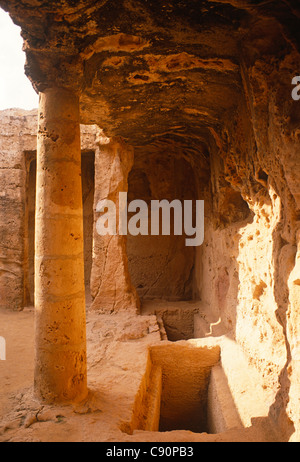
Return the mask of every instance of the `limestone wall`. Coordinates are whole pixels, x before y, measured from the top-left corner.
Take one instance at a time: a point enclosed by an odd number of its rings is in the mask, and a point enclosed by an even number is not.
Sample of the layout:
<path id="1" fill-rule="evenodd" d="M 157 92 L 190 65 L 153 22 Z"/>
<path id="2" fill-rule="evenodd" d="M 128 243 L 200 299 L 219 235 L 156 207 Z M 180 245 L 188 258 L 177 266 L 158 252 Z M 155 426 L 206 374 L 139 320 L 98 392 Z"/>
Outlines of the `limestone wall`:
<path id="1" fill-rule="evenodd" d="M 250 64 L 244 79 L 251 74 L 252 81 L 244 84 L 245 97 L 241 99 L 234 119 L 227 118 L 223 133 L 211 132 L 209 170 L 205 169 L 197 157 L 187 157 L 195 176 L 197 198 L 205 200 L 205 243 L 186 259 L 188 269 L 179 263 L 175 269 L 181 280 L 187 283 L 193 265 L 193 297 L 202 300 L 200 304 L 213 335 L 225 334 L 237 341 L 250 365 L 256 369 L 268 394 L 269 415 L 286 438 L 299 439 L 299 385 L 300 379 L 299 356 L 299 312 L 300 288 L 299 177 L 298 130 L 296 121 L 297 109 L 289 94 L 282 96 L 283 84 L 267 73 L 260 72 Z M 133 264 L 133 285 L 126 259 L 134 254 L 136 241 L 132 240 L 126 249 L 126 238 L 105 238 L 98 236 L 89 215 L 94 200 L 94 210 L 98 201 L 103 198 L 115 199 L 119 191 L 126 191 L 128 187 L 133 199 L 148 199 L 138 195 L 141 191 L 136 187 L 130 190 L 130 172 L 142 166 L 148 176 L 152 167 L 138 158 L 134 162 L 133 149 L 121 140 L 108 141 L 99 138 L 99 128 L 82 126 L 82 152 L 95 154 L 95 185 L 92 180 L 93 173 L 91 156 L 83 171 L 86 194 L 86 219 L 89 230 L 85 237 L 93 247 L 93 255 L 86 255 L 86 283 L 91 272 L 91 289 L 94 309 L 104 312 L 127 310 L 138 311 L 139 302 L 136 292 L 139 273 Z M 30 276 L 33 267 L 29 265 L 29 238 L 26 221 L 33 212 L 33 194 L 28 197 L 28 178 L 33 185 L 34 179 L 27 176 L 35 154 L 37 117 L 35 111 L 29 113 L 11 110 L 0 113 L 1 196 L 0 207 L 1 212 L 0 223 L 1 240 L 0 307 L 19 309 L 32 300 L 28 294 Z M 166 193 L 161 179 L 159 175 L 151 179 L 154 190 L 158 185 L 161 194 Z M 163 265 L 165 281 L 173 274 Z M 278 64 L 278 69 L 287 65 L 291 56 Z M 167 294 L 162 284 L 159 297 L 164 299 Z M 175 157 L 182 160 L 185 152 L 179 150 Z M 264 93 L 258 97 L 257 87 L 264 88 Z M 166 185 L 170 185 L 172 175 L 168 172 Z M 174 258 L 181 254 L 178 246 L 174 251 Z M 285 115 L 279 114 L 279 107 L 285 107 Z M 159 269 L 148 262 L 151 271 Z"/>
<path id="2" fill-rule="evenodd" d="M 25 152 L 36 150 L 37 115 L 35 110 L 29 113 L 17 110 L 1 111 L 0 120 L 0 185 L 0 193 L 1 197 L 0 206 L 0 232 L 1 236 L 0 251 L 1 266 L 0 271 L 0 306 L 12 309 L 20 309 L 24 303 L 24 269 L 25 247 L 25 200 L 26 178 L 26 165 Z"/>
<path id="3" fill-rule="evenodd" d="M 34 234 L 36 147 L 37 125 L 37 110 L 27 111 L 16 109 L 0 111 L 0 233 L 1 237 L 0 248 L 0 307 L 16 310 L 20 310 L 25 306 L 33 305 L 34 287 Z M 83 196 L 86 233 L 86 250 L 85 254 L 86 266 L 86 284 L 88 287 L 92 261 L 92 241 L 94 186 L 93 170 L 94 165 L 95 141 L 97 130 L 95 126 L 81 126 L 83 161 Z"/>
<path id="4" fill-rule="evenodd" d="M 271 47 L 265 50 L 264 59 L 254 61 L 245 43 L 242 71 L 245 99 L 240 101 L 234 118 L 227 122 L 219 137 L 215 134 L 211 149 L 211 165 L 212 215 L 207 219 L 205 244 L 203 248 L 203 265 L 205 269 L 202 290 L 202 303 L 210 308 L 210 322 L 221 325 L 222 332 L 230 333 L 246 353 L 249 363 L 255 366 L 271 394 L 268 412 L 286 438 L 299 439 L 299 334 L 299 258 L 299 217 L 300 165 L 298 129 L 299 108 L 291 97 L 287 82 L 291 81 L 294 69 L 300 57 L 292 51 L 274 65 Z M 249 43 L 256 46 L 254 30 L 252 38 L 249 32 Z"/>

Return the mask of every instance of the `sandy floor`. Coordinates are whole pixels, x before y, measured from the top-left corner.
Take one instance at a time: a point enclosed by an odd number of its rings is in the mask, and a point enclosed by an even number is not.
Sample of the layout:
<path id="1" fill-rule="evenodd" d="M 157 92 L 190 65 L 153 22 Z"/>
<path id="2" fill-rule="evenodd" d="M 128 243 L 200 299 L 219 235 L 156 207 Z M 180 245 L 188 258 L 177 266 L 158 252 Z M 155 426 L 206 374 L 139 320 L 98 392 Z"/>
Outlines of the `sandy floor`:
<path id="1" fill-rule="evenodd" d="M 0 399 L 0 416 L 5 415 L 8 411 L 11 403 L 8 397 L 23 388 L 30 387 L 33 382 L 34 360 L 34 320 L 33 309 L 29 309 L 22 312 L 18 312 L 0 311 L 0 335 L 6 339 L 6 361 L 0 361 L 0 376 L 1 380 Z"/>
<path id="2" fill-rule="evenodd" d="M 143 375 L 146 369 L 148 343 L 155 343 L 161 339 L 155 317 L 140 318 L 133 323 L 129 316 L 100 316 L 96 314 L 89 315 L 87 320 L 89 395 L 88 401 L 75 408 L 43 406 L 33 398 L 34 347 L 34 313 L 31 308 L 22 312 L 0 311 L 0 335 L 6 339 L 7 349 L 7 361 L 0 361 L 0 441 L 81 441 L 98 440 L 102 441 L 122 439 L 123 433 L 119 430 L 130 421 L 135 398 Z M 117 348 L 118 343 L 121 347 Z"/>
<path id="3" fill-rule="evenodd" d="M 136 400 L 147 366 L 149 346 L 161 343 L 161 336 L 155 316 L 141 316 L 132 318 L 126 314 L 107 316 L 89 312 L 87 322 L 88 362 L 88 376 L 89 398 L 78 406 L 47 406 L 35 400 L 33 396 L 34 344 L 34 313 L 32 309 L 28 309 L 23 312 L 0 311 L 0 335 L 7 340 L 7 361 L 0 361 L 0 442 L 11 441 L 40 442 L 79 442 L 100 441 L 104 442 L 179 441 L 183 442 L 202 441 L 265 441 L 264 429 L 260 427 L 259 421 L 253 426 L 247 429 L 240 429 L 217 435 L 197 434 L 187 431 L 177 431 L 166 433 L 137 431 L 132 434 L 126 433 L 132 421 Z"/>

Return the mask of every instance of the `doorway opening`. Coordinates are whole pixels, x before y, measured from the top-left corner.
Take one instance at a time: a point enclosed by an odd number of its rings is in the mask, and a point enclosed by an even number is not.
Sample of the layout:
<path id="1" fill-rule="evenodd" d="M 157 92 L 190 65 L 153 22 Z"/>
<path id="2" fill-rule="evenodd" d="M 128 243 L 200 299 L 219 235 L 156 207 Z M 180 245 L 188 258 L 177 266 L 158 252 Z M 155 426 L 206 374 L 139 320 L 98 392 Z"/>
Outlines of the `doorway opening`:
<path id="1" fill-rule="evenodd" d="M 171 236 L 162 235 L 156 236 L 128 236 L 127 243 L 127 249 L 129 268 L 132 282 L 136 288 L 141 301 L 160 299 L 171 301 L 192 300 L 193 294 L 195 248 L 186 246 L 186 236 L 176 236 L 171 225 Z M 137 153 L 135 157 L 135 164 L 129 176 L 128 201 L 130 202 L 137 199 L 145 201 L 150 209 L 152 200 L 166 200 L 170 203 L 174 200 L 191 200 L 195 201 L 197 197 L 195 180 L 193 169 L 185 159 L 178 159 L 171 155 L 161 156 L 161 152 L 150 156 Z M 174 223 L 171 209 L 171 223 Z"/>
<path id="2" fill-rule="evenodd" d="M 162 235 L 156 236 L 140 236 L 128 236 L 127 243 L 128 266 L 132 282 L 136 289 L 141 301 L 141 315 L 156 315 L 164 326 L 167 338 L 171 341 L 184 340 L 194 337 L 194 322 L 195 302 L 198 298 L 198 291 L 197 284 L 198 274 L 197 263 L 199 250 L 194 247 L 187 247 L 186 242 L 187 236 L 183 235 L 179 236 L 174 234 L 174 212 L 171 208 L 171 236 Z M 200 200 L 197 183 L 194 170 L 190 162 L 184 157 L 171 153 L 152 150 L 150 156 L 148 150 L 136 149 L 135 154 L 135 161 L 128 180 L 128 201 L 130 202 L 138 199 L 146 202 L 150 211 L 152 201 L 159 201 L 166 200 L 170 203 L 176 200 L 182 202 L 189 200 L 196 204 L 196 200 Z M 193 224 L 195 227 L 195 210 L 193 210 Z M 149 231 L 151 228 L 151 220 L 149 216 Z"/>

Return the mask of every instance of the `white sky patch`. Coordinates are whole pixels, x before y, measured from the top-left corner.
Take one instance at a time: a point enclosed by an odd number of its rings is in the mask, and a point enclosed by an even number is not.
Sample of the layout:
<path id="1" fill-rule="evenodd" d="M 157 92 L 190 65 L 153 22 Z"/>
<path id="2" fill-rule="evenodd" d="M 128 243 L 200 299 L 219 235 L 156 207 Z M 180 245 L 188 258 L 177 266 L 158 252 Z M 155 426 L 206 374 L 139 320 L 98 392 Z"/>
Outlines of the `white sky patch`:
<path id="1" fill-rule="evenodd" d="M 18 108 L 30 110 L 38 107 L 38 97 L 31 84 L 24 72 L 25 54 L 22 50 L 23 40 L 20 34 L 21 29 L 13 23 L 9 15 L 5 11 L 0 8 L 0 110 L 11 108 Z"/>

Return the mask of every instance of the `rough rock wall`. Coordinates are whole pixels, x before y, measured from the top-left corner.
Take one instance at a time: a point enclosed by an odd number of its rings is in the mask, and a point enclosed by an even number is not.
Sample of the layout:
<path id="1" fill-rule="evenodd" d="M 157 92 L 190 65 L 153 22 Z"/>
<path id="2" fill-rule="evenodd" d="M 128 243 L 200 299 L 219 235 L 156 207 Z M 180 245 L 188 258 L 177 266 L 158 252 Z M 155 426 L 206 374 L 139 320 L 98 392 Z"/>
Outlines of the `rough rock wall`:
<path id="1" fill-rule="evenodd" d="M 1 111 L 0 130 L 0 193 L 1 197 L 0 206 L 0 232 L 1 236 L 0 251 L 1 266 L 0 271 L 0 307 L 19 309 L 24 305 L 24 269 L 25 247 L 25 201 L 26 179 L 25 151 L 31 151 L 36 149 L 37 116 L 35 111 L 29 112 L 13 110 Z"/>
<path id="2" fill-rule="evenodd" d="M 285 39 L 278 27 L 272 23 L 262 23 L 255 25 L 244 41 L 241 71 L 244 84 L 245 100 L 240 100 L 235 116 L 214 139 L 216 146 L 211 152 L 212 181 L 214 218 L 208 225 L 206 232 L 209 237 L 204 248 L 204 260 L 206 268 L 213 268 L 205 277 L 202 294 L 203 300 L 212 307 L 214 323 L 220 318 L 225 330 L 231 331 L 235 339 L 243 348 L 250 362 L 257 368 L 264 380 L 265 387 L 273 391 L 273 398 L 270 402 L 270 416 L 276 423 L 281 435 L 299 441 L 299 331 L 299 267 L 296 255 L 299 244 L 299 212 L 300 166 L 298 125 L 299 119 L 299 106 L 292 100 L 290 83 L 295 69 L 299 67 L 299 55 Z M 236 203 L 234 209 L 240 216 L 232 216 L 228 203 L 225 209 L 226 220 L 222 219 L 224 212 L 221 201 L 224 179 L 230 187 L 225 194 L 230 197 L 230 188 L 241 197 L 240 204 Z M 261 28 L 268 25 L 282 48 L 282 55 L 275 58 L 273 54 L 272 33 L 268 41 L 262 43 L 259 38 Z M 244 203 L 248 204 L 248 213 Z"/>
<path id="3" fill-rule="evenodd" d="M 27 54 L 26 71 L 39 91 L 55 84 L 82 91 L 81 100 L 82 119 L 86 123 L 98 123 L 109 136 L 122 136 L 132 146 L 145 146 L 162 139 L 181 146 L 193 158 L 196 177 L 201 177 L 197 166 L 204 155 L 211 165 L 211 198 L 207 197 L 206 239 L 202 250 L 197 252 L 195 273 L 199 290 L 216 323 L 221 316 L 226 331 L 230 330 L 265 380 L 265 386 L 274 391 L 269 413 L 278 425 L 281 436 L 300 440 L 299 365 L 299 200 L 299 102 L 293 102 L 291 95 L 291 80 L 299 70 L 299 6 L 297 1 L 287 0 L 262 1 L 252 0 L 193 0 L 170 3 L 164 2 L 115 0 L 96 2 L 46 1 L 0 0 L 0 4 L 7 8 L 22 28 Z M 125 247 L 123 242 L 118 250 L 121 260 Z"/>
<path id="4" fill-rule="evenodd" d="M 21 309 L 34 303 L 34 236 L 36 145 L 37 121 L 37 111 L 6 110 L 0 113 L 0 170 L 1 178 L 0 189 L 1 199 L 0 203 L 1 211 L 0 224 L 1 238 L 0 306 L 11 309 Z M 90 294 L 95 299 L 93 307 L 100 310 L 138 309 L 139 303 L 135 290 L 131 285 L 127 264 L 126 241 L 122 239 L 108 240 L 99 236 L 94 225 L 97 218 L 94 212 L 98 202 L 103 197 L 108 198 L 117 197 L 118 191 L 125 192 L 127 188 L 127 178 L 133 162 L 133 150 L 120 142 L 112 142 L 113 149 L 109 152 L 105 144 L 99 148 L 99 128 L 95 126 L 85 126 L 81 125 L 84 228 L 85 260 L 85 280 L 87 300 L 91 304 Z M 102 267 L 107 252 L 108 253 L 109 269 L 105 263 L 105 272 Z M 113 170 L 107 170 L 111 159 L 115 159 Z M 128 155 L 127 170 L 123 168 Z M 113 189 L 117 184 L 118 190 Z M 119 158 L 119 152 L 123 157 Z M 115 152 L 115 156 L 110 152 Z"/>
<path id="5" fill-rule="evenodd" d="M 21 309 L 25 306 L 34 304 L 34 236 L 36 147 L 37 123 L 37 111 L 24 111 L 17 109 L 11 109 L 0 112 L 0 193 L 1 197 L 0 206 L 0 231 L 1 235 L 0 250 L 1 265 L 0 270 L 0 307 L 12 309 Z M 85 239 L 86 249 L 85 256 L 86 278 L 86 285 L 88 288 L 92 262 L 93 217 L 94 182 L 94 158 L 92 154 L 95 151 L 97 128 L 92 126 L 81 126 L 83 161 L 83 198 L 85 217 Z"/>

